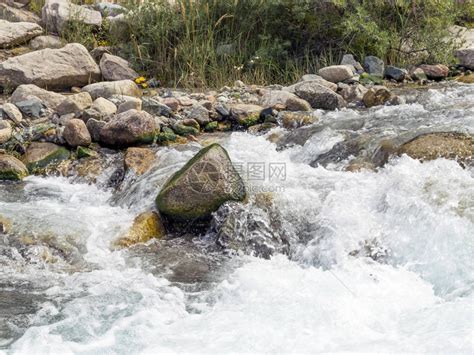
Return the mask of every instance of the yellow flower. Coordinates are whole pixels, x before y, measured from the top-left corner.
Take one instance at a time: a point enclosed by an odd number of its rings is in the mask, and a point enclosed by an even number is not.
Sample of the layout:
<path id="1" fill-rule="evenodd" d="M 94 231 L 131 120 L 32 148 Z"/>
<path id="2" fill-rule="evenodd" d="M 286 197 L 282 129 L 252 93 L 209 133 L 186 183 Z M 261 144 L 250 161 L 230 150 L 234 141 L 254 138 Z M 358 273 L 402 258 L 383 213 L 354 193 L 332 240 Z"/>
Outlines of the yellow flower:
<path id="1" fill-rule="evenodd" d="M 144 89 L 148 88 L 148 84 L 146 83 L 142 83 L 141 85 L 143 89 Z"/>
<path id="2" fill-rule="evenodd" d="M 139 77 L 135 79 L 135 83 L 137 84 L 141 84 L 146 82 L 146 78 L 144 77 Z"/>

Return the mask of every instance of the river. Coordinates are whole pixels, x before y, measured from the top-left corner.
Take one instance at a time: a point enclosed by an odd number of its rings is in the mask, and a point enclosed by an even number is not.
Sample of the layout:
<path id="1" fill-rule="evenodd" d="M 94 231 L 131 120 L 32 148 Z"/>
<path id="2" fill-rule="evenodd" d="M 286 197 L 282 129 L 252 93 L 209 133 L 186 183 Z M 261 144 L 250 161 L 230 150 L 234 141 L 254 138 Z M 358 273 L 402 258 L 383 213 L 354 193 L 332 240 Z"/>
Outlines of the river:
<path id="1" fill-rule="evenodd" d="M 426 131 L 457 131 L 474 134 L 474 86 L 452 84 L 425 90 L 405 90 L 406 104 L 361 110 L 345 109 L 335 112 L 320 112 L 321 120 L 313 126 L 291 136 L 281 128 L 260 136 L 237 132 L 216 138 L 228 151 L 234 163 L 240 165 L 250 196 L 247 205 L 230 204 L 215 214 L 212 228 L 199 235 L 190 230 L 180 237 L 122 250 L 111 249 L 111 243 L 130 226 L 136 214 L 153 207 L 155 196 L 165 181 L 201 148 L 198 143 L 158 149 L 156 164 L 143 177 L 126 179 L 118 189 L 109 188 L 105 182 L 112 172 L 106 170 L 97 184 L 87 184 L 75 178 L 30 176 L 21 183 L 0 183 L 0 214 L 13 221 L 12 233 L 0 237 L 0 354 L 53 354 L 208 353 L 354 352 L 473 353 L 474 317 L 474 169 L 443 158 L 423 163 L 405 156 L 393 158 L 378 170 L 346 171 L 349 156 L 333 147 L 351 137 L 366 137 L 363 149 L 370 150 L 382 139 Z M 215 232 L 229 214 L 235 218 L 224 236 Z M 216 243 L 231 242 L 238 239 L 239 250 L 216 248 Z M 268 137 L 286 134 L 286 145 L 272 143 Z"/>

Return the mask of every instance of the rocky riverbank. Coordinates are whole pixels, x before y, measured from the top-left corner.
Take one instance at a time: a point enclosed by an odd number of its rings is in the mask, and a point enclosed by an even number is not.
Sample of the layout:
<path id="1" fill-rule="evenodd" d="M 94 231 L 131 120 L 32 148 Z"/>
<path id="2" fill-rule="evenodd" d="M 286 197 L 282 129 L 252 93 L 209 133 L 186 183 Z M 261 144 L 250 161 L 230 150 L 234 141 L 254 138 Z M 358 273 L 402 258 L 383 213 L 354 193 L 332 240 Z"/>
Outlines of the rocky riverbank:
<path id="1" fill-rule="evenodd" d="M 98 47 L 90 52 L 79 43 L 65 43 L 50 33 L 60 34 L 73 7 L 82 14 L 81 20 L 92 25 L 100 21 L 105 11 L 99 3 L 97 10 L 71 4 L 65 0 L 49 0 L 44 6 L 40 20 L 17 4 L 2 6 L 0 25 L 0 44 L 3 60 L 0 64 L 0 82 L 4 95 L 0 111 L 0 180 L 18 181 L 31 174 L 57 174 L 67 176 L 80 176 L 93 183 L 110 162 L 109 156 L 119 156 L 120 162 L 107 186 L 118 188 L 126 171 L 138 175 L 145 174 L 156 158 L 156 147 L 178 145 L 198 141 L 203 142 L 209 134 L 216 132 L 246 131 L 257 136 L 272 131 L 268 138 L 282 148 L 302 143 L 318 129 L 318 122 L 325 111 L 350 109 L 366 110 L 379 106 L 393 106 L 405 104 L 405 98 L 394 93 L 405 87 L 427 88 L 444 80 L 472 83 L 474 79 L 474 51 L 471 30 L 462 29 L 465 40 L 455 54 L 460 63 L 453 66 L 424 64 L 408 68 L 400 68 L 386 64 L 378 57 L 368 56 L 358 62 L 350 53 L 344 56 L 340 64 L 321 68 L 317 73 L 304 75 L 299 81 L 291 85 L 258 86 L 236 81 L 232 87 L 197 92 L 159 87 L 157 81 L 140 77 L 126 60 L 113 54 L 114 48 Z M 171 222 L 193 221 L 210 217 L 225 201 L 245 201 L 245 187 L 224 149 L 218 145 L 211 145 L 200 152 L 180 171 L 176 173 L 157 195 L 156 212 L 139 215 L 129 234 L 118 244 L 127 245 L 167 234 L 159 212 Z M 315 167 L 339 159 L 352 158 L 346 166 L 346 170 L 376 169 L 384 165 L 391 156 L 407 154 L 416 159 L 428 160 L 440 157 L 457 160 L 462 165 L 473 164 L 474 142 L 472 135 L 461 132 L 428 132 L 419 135 L 407 134 L 366 149 L 363 136 L 349 137 L 310 163 Z"/>

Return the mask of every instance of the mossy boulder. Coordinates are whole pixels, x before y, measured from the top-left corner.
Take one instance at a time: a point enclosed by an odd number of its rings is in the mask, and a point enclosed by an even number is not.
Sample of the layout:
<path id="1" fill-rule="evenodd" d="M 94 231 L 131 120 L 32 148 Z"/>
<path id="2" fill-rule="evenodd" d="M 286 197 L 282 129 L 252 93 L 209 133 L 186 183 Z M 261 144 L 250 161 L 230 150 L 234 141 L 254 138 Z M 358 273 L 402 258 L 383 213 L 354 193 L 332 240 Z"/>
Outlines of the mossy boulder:
<path id="1" fill-rule="evenodd" d="M 236 104 L 231 107 L 230 113 L 233 119 L 239 126 L 249 127 L 258 123 L 260 118 L 260 114 L 264 108 L 260 106 L 252 104 Z"/>
<path id="2" fill-rule="evenodd" d="M 198 152 L 190 161 L 167 181 L 156 198 L 156 204 L 159 211 L 166 216 L 176 221 L 185 221 L 203 219 L 209 217 L 211 213 L 215 211 L 226 201 L 241 201 L 245 199 L 246 195 L 244 183 L 233 165 L 225 149 L 218 144 L 212 144 Z"/>
<path id="3" fill-rule="evenodd" d="M 176 135 L 170 128 L 166 127 L 164 127 L 162 132 L 158 133 L 156 137 L 156 142 L 159 144 L 165 145 L 176 141 L 177 140 L 177 136 Z"/>
<path id="4" fill-rule="evenodd" d="M 34 172 L 35 170 L 47 167 L 48 165 L 58 163 L 64 160 L 68 160 L 70 156 L 70 152 L 65 148 L 52 143 L 44 142 L 32 142 L 23 157 L 23 161 L 30 172 Z"/>
<path id="5" fill-rule="evenodd" d="M 184 136 L 195 135 L 199 134 L 199 130 L 192 126 L 188 126 L 183 124 L 178 123 L 173 125 L 173 129 L 175 133 L 181 136 Z"/>
<path id="6" fill-rule="evenodd" d="M 207 132 L 213 132 L 217 130 L 218 128 L 218 123 L 217 121 L 213 121 L 208 123 L 207 123 L 204 129 Z"/>
<path id="7" fill-rule="evenodd" d="M 76 154 L 78 159 L 85 158 L 93 157 L 97 157 L 98 155 L 99 154 L 95 151 L 89 148 L 81 146 L 78 146 L 76 150 Z"/>
<path id="8" fill-rule="evenodd" d="M 21 180 L 28 175 L 28 170 L 24 164 L 19 160 L 13 156 L 6 154 L 0 154 L 0 180 Z"/>
<path id="9" fill-rule="evenodd" d="M 474 164 L 474 138 L 472 135 L 455 132 L 440 132 L 438 133 L 430 133 L 420 135 L 402 145 L 399 149 L 398 154 L 406 154 L 415 159 L 423 160 L 431 160 L 439 158 L 453 159 L 461 163 Z"/>
<path id="10" fill-rule="evenodd" d="M 126 234 L 116 241 L 114 244 L 117 247 L 127 247 L 139 243 L 144 243 L 148 241 L 152 238 L 161 239 L 166 235 L 166 230 L 160 215 L 156 212 L 152 211 L 148 211 L 140 214 L 135 219 L 132 225 Z"/>

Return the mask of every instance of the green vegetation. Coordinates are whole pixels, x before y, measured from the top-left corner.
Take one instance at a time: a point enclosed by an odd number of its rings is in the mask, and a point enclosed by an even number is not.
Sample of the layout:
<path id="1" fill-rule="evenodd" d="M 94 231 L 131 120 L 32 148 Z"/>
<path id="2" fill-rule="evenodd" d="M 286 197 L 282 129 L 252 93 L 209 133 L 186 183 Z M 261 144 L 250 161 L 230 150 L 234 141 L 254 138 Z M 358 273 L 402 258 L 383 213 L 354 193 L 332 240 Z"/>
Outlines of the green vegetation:
<path id="1" fill-rule="evenodd" d="M 238 79 L 251 83 L 261 84 L 293 82 L 303 74 L 313 72 L 322 66 L 338 63 L 344 53 L 351 53 L 360 59 L 369 54 L 381 57 L 389 64 L 400 65 L 426 63 L 449 63 L 453 61 L 452 52 L 454 44 L 446 39 L 448 26 L 456 23 L 466 25 L 472 24 L 474 11 L 473 1 L 451 0 L 237 0 L 230 1 L 212 0 L 176 0 L 173 5 L 164 0 L 149 0 L 139 6 L 134 3 L 125 4 L 131 11 L 126 17 L 126 21 L 112 26 L 108 24 L 101 30 L 71 28 L 65 39 L 79 41 L 91 47 L 101 44 L 117 45 L 120 54 L 131 61 L 137 70 L 151 77 L 157 77 L 165 86 L 203 87 L 216 87 L 228 84 Z"/>

